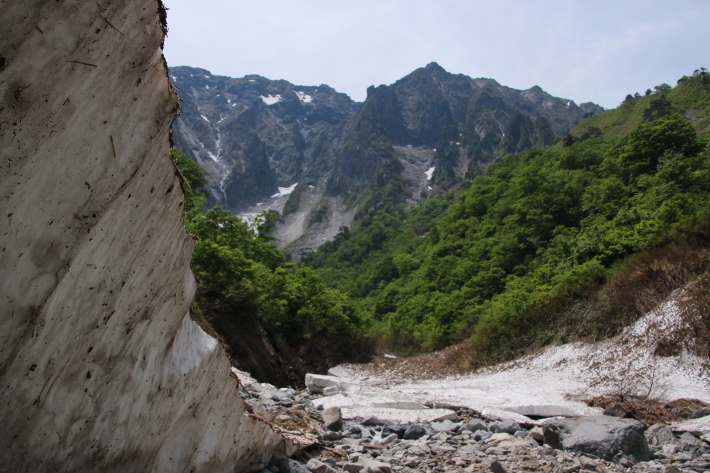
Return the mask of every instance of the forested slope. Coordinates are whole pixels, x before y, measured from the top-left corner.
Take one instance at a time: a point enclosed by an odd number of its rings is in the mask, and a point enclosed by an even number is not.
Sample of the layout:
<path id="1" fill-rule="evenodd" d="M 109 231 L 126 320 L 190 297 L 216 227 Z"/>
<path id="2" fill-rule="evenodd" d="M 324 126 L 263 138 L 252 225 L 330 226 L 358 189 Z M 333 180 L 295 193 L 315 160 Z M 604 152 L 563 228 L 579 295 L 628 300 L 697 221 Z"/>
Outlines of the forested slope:
<path id="1" fill-rule="evenodd" d="M 479 362 L 504 359 L 536 345 L 572 337 L 609 335 L 642 313 L 655 300 L 705 269 L 710 202 L 708 145 L 704 124 L 710 88 L 707 74 L 703 70 L 681 80 L 676 88 L 664 87 L 609 112 L 586 119 L 557 147 L 508 156 L 496 163 L 452 201 L 443 195 L 406 212 L 401 208 L 384 209 L 352 231 L 344 232 L 306 260 L 332 285 L 343 289 L 356 299 L 358 315 L 385 344 L 403 354 L 439 348 L 471 336 Z"/>

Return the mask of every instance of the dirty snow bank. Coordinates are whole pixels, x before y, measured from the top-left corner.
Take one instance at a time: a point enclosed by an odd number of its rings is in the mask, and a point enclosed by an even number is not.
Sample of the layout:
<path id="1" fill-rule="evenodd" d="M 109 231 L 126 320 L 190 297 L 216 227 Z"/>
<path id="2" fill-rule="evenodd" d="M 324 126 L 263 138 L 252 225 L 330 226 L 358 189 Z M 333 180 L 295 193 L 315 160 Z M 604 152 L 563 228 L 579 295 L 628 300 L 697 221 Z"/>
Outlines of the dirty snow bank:
<path id="1" fill-rule="evenodd" d="M 601 409 L 589 407 L 582 401 L 598 395 L 621 394 L 664 399 L 695 398 L 710 403 L 710 379 L 707 362 L 685 351 L 676 356 L 662 357 L 653 354 L 659 341 L 673 331 L 681 329 L 676 299 L 672 298 L 628 328 L 619 336 L 596 344 L 574 343 L 549 348 L 540 353 L 472 374 L 420 381 L 416 381 L 390 371 L 376 372 L 371 365 L 341 365 L 330 371 L 349 385 L 346 391 L 319 400 L 324 407 L 341 407 L 345 417 L 376 415 L 381 418 L 405 422 L 429 419 L 441 415 L 432 409 L 382 409 L 382 404 L 409 401 L 435 407 L 468 407 L 492 418 L 511 419 L 528 423 L 537 422 L 523 416 L 575 416 L 601 414 Z"/>
<path id="2" fill-rule="evenodd" d="M 0 145 L 3 167 L 0 173 L 2 256 L 0 260 L 0 417 L 0 467 L 1 471 L 144 472 L 229 472 L 259 471 L 274 457 L 294 454 L 298 444 L 274 431 L 270 425 L 247 414 L 223 348 L 191 321 L 188 311 L 197 285 L 189 267 L 194 241 L 183 226 L 184 196 L 169 156 L 169 132 L 177 112 L 177 98 L 169 82 L 161 49 L 164 34 L 155 0 L 101 1 L 95 9 L 78 0 L 58 2 L 5 2 L 0 17 L 0 43 L 5 44 L 1 70 Z"/>

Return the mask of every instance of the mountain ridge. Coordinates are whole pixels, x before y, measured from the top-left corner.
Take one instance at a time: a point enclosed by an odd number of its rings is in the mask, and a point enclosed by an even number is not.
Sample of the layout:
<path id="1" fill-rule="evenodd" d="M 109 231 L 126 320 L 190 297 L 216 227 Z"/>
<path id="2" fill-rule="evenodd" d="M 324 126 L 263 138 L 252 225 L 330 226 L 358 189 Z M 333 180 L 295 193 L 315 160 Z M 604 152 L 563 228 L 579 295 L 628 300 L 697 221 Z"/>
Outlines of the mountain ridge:
<path id="1" fill-rule="evenodd" d="M 523 151 L 533 146 L 549 147 L 592 110 L 604 110 L 594 105 L 577 106 L 572 100 L 556 98 L 536 86 L 523 91 L 503 86 L 494 80 L 449 73 L 436 63 L 427 64 L 392 84 L 368 87 L 366 101 L 359 103 L 325 85 L 300 87 L 283 80 L 273 81 L 254 74 L 235 79 L 210 74 L 207 70 L 182 66 L 170 70 L 184 103 L 182 116 L 174 125 L 175 144 L 203 167 L 210 181 L 210 206 L 221 205 L 236 213 L 251 214 L 268 209 L 281 215 L 274 235 L 281 240 L 281 247 L 297 256 L 333 238 L 339 229 L 385 205 L 425 200 L 435 192 L 448 191 L 481 172 L 486 166 L 506 153 Z M 299 183 L 307 185 L 306 199 L 300 196 L 289 204 L 285 194 L 272 200 L 279 187 L 289 188 Z M 424 173 L 434 168 L 430 178 Z"/>

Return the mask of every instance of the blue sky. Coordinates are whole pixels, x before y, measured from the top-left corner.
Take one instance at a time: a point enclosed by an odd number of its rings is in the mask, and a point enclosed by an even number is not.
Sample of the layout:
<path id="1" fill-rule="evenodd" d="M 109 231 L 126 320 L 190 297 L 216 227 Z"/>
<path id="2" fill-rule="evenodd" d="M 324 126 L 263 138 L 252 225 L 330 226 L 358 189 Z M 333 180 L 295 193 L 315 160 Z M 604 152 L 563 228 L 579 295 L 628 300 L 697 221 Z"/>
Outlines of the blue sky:
<path id="1" fill-rule="evenodd" d="M 617 106 L 628 93 L 640 92 L 664 82 L 674 85 L 678 78 L 702 66 L 710 68 L 710 0 L 583 1 L 579 0 L 407 0 L 248 0 L 163 0 L 168 10 L 169 33 L 164 51 L 170 66 L 186 65 L 205 68 L 216 74 L 237 77 L 255 73 L 270 79 L 284 79 L 298 85 L 327 84 L 359 101 L 364 100 L 368 85 L 390 84 L 417 68 L 435 61 L 450 72 L 495 79 L 502 84 L 521 90 L 537 85 L 556 96 L 571 99 L 578 103 L 592 101 L 610 109 Z"/>

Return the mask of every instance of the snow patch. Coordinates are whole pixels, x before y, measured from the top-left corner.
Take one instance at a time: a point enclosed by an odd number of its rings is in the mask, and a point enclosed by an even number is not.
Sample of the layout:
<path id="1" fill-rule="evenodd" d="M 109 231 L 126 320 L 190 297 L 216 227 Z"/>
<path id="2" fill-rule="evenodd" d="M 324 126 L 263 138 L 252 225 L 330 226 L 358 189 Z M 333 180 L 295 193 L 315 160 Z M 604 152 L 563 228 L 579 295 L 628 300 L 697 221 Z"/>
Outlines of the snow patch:
<path id="1" fill-rule="evenodd" d="M 306 93 L 294 90 L 294 92 L 298 97 L 301 102 L 307 104 L 312 102 L 312 96 L 306 94 Z"/>
<path id="2" fill-rule="evenodd" d="M 298 184 L 299 183 L 296 183 L 291 186 L 287 188 L 279 187 L 278 188 L 279 192 L 271 196 L 272 199 L 277 199 L 290 195 L 295 189 Z"/>
<path id="3" fill-rule="evenodd" d="M 209 90 L 210 89 L 209 85 L 206 84 L 205 86 L 206 90 Z"/>
<path id="4" fill-rule="evenodd" d="M 666 302 L 615 337 L 595 344 L 579 342 L 548 348 L 540 353 L 482 370 L 476 373 L 435 379 L 412 379 L 394 366 L 384 372 L 370 365 L 340 365 L 330 370 L 351 386 L 347 393 L 320 399 L 324 407 L 342 407 L 344 417 L 375 415 L 381 419 L 404 421 L 429 418 L 433 409 L 392 409 L 394 403 L 418 403 L 433 407 L 464 406 L 494 418 L 515 420 L 532 424 L 539 423 L 526 416 L 582 416 L 599 414 L 601 409 L 588 407 L 582 400 L 595 396 L 622 392 L 628 395 L 640 394 L 665 400 L 685 398 L 696 398 L 706 402 L 710 401 L 710 374 L 703 360 L 685 351 L 676 356 L 660 357 L 654 355 L 656 344 L 670 333 L 684 329 L 676 302 L 683 294 L 679 291 Z"/>
<path id="5" fill-rule="evenodd" d="M 264 103 L 268 105 L 272 105 L 282 101 L 282 98 L 280 94 L 275 94 L 277 95 L 273 96 L 270 94 L 268 96 L 264 97 L 265 96 L 260 96 Z"/>
<path id="6" fill-rule="evenodd" d="M 209 123 L 210 123 L 210 121 L 205 115 L 201 115 L 202 118 Z"/>
<path id="7" fill-rule="evenodd" d="M 425 174 L 427 178 L 427 180 L 431 180 L 436 167 L 432 166 L 425 172 Z"/>
<path id="8" fill-rule="evenodd" d="M 219 161 L 219 157 L 213 154 L 212 152 L 208 151 L 207 152 L 209 156 L 213 161 L 217 162 Z"/>

